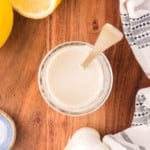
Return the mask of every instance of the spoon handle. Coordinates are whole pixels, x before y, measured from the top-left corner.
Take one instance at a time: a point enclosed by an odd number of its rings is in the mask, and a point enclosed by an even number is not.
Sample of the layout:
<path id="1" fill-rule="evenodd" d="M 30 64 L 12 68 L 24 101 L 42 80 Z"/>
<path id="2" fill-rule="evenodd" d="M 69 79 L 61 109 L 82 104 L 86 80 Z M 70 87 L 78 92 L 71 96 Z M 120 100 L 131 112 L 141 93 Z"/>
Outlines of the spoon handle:
<path id="1" fill-rule="evenodd" d="M 103 26 L 103 27 L 100 34 L 99 35 L 97 40 L 92 50 L 89 54 L 87 58 L 86 58 L 82 64 L 83 67 L 85 68 L 92 62 L 94 58 L 98 56 L 100 52 L 104 52 L 105 50 L 109 48 L 113 45 L 120 41 L 123 37 L 123 35 L 118 29 L 111 25 L 107 23 Z"/>

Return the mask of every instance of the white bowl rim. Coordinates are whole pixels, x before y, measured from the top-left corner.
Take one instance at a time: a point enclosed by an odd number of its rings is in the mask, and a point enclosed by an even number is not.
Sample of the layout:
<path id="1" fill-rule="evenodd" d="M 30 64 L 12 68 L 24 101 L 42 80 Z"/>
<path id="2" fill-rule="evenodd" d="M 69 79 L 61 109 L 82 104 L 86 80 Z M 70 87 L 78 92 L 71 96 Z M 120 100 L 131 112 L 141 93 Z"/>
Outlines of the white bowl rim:
<path id="1" fill-rule="evenodd" d="M 62 111 L 51 104 L 49 102 L 45 97 L 42 91 L 40 81 L 40 75 L 41 69 L 45 61 L 49 55 L 51 53 L 56 49 L 57 49 L 62 46 L 70 44 L 74 43 L 73 44 L 77 43 L 87 45 L 91 47 L 95 46 L 87 42 L 81 41 L 69 41 L 67 42 L 66 42 L 59 44 L 51 49 L 49 51 L 44 57 L 41 62 L 40 65 L 38 73 L 38 85 L 40 93 L 41 93 L 42 97 L 46 103 L 47 103 L 50 108 L 54 108 L 52 109 L 64 115 L 71 116 L 84 116 L 92 113 L 99 109 L 100 107 L 104 105 L 104 104 L 107 100 L 111 92 L 113 84 L 113 77 L 112 68 L 108 59 L 104 53 L 101 53 L 101 54 L 104 58 L 108 66 L 110 73 L 110 87 L 108 92 L 104 99 L 101 103 L 101 104 L 96 107 L 92 110 L 91 111 L 78 114 L 75 114 L 67 113 L 67 111 L 63 112 L 65 111 Z"/>

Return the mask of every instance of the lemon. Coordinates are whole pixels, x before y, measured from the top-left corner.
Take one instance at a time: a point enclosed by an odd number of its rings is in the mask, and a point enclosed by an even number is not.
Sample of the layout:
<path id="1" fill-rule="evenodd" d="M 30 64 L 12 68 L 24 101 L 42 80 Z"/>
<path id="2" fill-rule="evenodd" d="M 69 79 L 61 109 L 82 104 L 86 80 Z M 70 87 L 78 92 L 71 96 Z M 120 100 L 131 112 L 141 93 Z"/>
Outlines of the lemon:
<path id="1" fill-rule="evenodd" d="M 9 0 L 0 0 L 0 48 L 4 45 L 9 36 L 12 29 L 13 23 L 13 12 L 11 4 Z"/>
<path id="2" fill-rule="evenodd" d="M 36 19 L 40 19 L 45 17 L 52 13 L 59 4 L 60 4 L 61 0 L 11 0 L 12 6 L 13 4 L 14 9 L 22 15 L 29 18 Z"/>

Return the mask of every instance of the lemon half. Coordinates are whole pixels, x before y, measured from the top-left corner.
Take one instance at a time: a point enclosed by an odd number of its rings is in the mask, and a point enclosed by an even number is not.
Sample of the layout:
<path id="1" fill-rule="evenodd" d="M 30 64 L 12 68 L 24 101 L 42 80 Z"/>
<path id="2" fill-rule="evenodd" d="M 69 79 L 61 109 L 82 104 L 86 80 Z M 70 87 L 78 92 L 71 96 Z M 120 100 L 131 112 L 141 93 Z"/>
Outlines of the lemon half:
<path id="1" fill-rule="evenodd" d="M 0 0 L 0 48 L 4 45 L 9 36 L 12 29 L 13 23 L 13 12 L 11 4 L 9 0 Z"/>
<path id="2" fill-rule="evenodd" d="M 40 19 L 45 17 L 52 13 L 59 4 L 60 4 L 61 0 L 11 0 L 12 6 L 13 4 L 14 9 L 22 15 L 29 18 L 36 19 Z"/>

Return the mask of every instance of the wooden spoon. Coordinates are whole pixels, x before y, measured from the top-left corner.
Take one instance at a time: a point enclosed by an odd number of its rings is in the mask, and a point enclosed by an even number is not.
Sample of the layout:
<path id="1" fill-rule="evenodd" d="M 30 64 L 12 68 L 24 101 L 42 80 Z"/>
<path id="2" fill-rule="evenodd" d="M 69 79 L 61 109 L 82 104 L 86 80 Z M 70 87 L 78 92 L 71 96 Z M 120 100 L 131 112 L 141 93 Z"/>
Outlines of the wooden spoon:
<path id="1" fill-rule="evenodd" d="M 89 54 L 82 64 L 83 68 L 86 68 L 93 60 L 94 59 L 98 56 L 100 52 L 104 52 L 105 50 L 109 48 L 113 45 L 120 41 L 123 37 L 123 34 L 116 28 L 110 24 L 106 23 L 103 27 L 99 36 L 98 37 L 98 38 L 94 46 L 92 51 Z"/>

